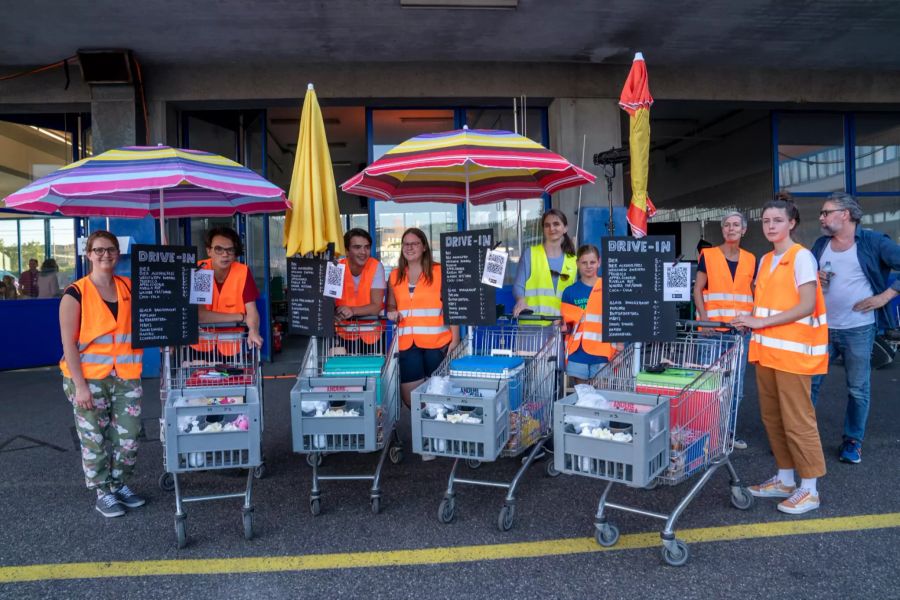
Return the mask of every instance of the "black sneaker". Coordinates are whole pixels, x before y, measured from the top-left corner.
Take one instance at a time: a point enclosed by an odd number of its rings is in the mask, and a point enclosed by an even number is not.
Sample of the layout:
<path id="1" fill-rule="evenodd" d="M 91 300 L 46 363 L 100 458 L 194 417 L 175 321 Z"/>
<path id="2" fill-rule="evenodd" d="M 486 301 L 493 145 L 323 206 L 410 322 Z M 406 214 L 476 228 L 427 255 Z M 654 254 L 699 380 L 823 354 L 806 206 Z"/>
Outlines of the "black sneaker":
<path id="1" fill-rule="evenodd" d="M 114 494 L 105 494 L 98 497 L 94 508 L 102 515 L 107 518 L 123 516 L 125 513 L 125 509 Z"/>
<path id="2" fill-rule="evenodd" d="M 129 508 L 135 508 L 143 506 L 146 502 L 144 498 L 136 494 L 126 485 L 117 490 L 114 494 L 119 503 Z"/>

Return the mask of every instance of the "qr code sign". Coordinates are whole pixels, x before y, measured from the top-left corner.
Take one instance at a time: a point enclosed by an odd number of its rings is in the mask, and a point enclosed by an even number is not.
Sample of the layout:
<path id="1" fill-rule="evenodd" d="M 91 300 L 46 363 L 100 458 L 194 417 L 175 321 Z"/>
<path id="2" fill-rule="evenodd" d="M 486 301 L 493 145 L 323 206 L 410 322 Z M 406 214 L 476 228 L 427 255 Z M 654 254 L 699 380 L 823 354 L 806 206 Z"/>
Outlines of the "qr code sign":
<path id="1" fill-rule="evenodd" d="M 330 268 L 326 270 L 326 284 L 330 286 L 343 286 L 343 271 L 340 269 L 330 269 Z"/>
<path id="2" fill-rule="evenodd" d="M 688 278 L 688 270 L 674 266 L 672 267 L 667 267 L 665 271 L 665 279 L 666 277 L 665 286 L 671 288 L 684 288 L 689 285 Z"/>
<path id="3" fill-rule="evenodd" d="M 202 273 L 194 278 L 194 288 L 199 292 L 203 293 L 207 293 L 212 291 L 212 277 L 204 276 Z"/>
<path id="4" fill-rule="evenodd" d="M 487 254 L 486 271 L 493 275 L 502 276 L 504 272 L 505 262 L 502 257 L 492 254 Z"/>

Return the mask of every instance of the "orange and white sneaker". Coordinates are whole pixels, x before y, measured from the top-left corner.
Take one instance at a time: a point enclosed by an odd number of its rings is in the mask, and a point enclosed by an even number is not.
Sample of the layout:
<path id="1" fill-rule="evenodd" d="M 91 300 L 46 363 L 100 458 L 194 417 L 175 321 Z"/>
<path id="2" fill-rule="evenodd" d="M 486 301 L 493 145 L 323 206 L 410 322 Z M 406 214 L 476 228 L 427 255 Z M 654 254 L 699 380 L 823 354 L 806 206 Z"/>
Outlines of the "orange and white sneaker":
<path id="1" fill-rule="evenodd" d="M 762 484 L 750 486 L 746 489 L 755 497 L 770 498 L 790 498 L 795 492 L 797 486 L 785 486 L 777 476 L 774 476 Z"/>
<path id="2" fill-rule="evenodd" d="M 779 503 L 777 507 L 779 511 L 790 514 L 802 514 L 819 508 L 820 504 L 820 500 L 818 494 L 814 494 L 809 490 L 805 488 L 798 488 L 789 498 Z"/>

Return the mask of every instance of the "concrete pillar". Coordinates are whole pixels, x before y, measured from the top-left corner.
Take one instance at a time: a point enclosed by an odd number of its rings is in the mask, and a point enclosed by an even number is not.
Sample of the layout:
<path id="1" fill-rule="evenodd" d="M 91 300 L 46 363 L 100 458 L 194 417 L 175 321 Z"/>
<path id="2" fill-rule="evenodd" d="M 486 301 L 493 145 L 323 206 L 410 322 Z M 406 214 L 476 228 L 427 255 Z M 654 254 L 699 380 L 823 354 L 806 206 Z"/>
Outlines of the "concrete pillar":
<path id="1" fill-rule="evenodd" d="M 621 133 L 621 120 L 623 113 L 614 99 L 580 98 L 556 98 L 549 106 L 549 124 L 551 149 L 560 154 L 576 165 L 582 166 L 582 152 L 584 157 L 583 168 L 598 177 L 595 184 L 581 187 L 581 206 L 606 206 L 608 202 L 606 185 L 602 168 L 593 164 L 593 154 L 622 146 Z M 553 206 L 562 210 L 568 218 L 570 234 L 574 236 L 577 218 L 579 187 L 555 193 L 553 199 Z M 622 166 L 617 166 L 613 190 L 613 206 L 623 206 Z"/>
<path id="2" fill-rule="evenodd" d="M 110 149 L 125 146 L 136 145 L 136 124 L 137 112 L 134 87 L 129 85 L 94 85 L 91 90 L 92 135 L 93 151 L 95 155 Z"/>

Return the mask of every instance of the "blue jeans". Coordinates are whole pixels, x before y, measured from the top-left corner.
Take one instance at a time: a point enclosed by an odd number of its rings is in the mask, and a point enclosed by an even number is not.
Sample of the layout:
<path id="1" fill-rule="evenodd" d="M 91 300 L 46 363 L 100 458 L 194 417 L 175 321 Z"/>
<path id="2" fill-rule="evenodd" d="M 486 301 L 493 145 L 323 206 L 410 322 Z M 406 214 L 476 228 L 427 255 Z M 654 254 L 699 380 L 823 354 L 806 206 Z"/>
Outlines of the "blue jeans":
<path id="1" fill-rule="evenodd" d="M 843 356 L 848 392 L 848 398 L 843 435 L 845 439 L 863 441 L 869 409 L 870 397 L 871 355 L 877 327 L 873 324 L 856 328 L 846 329 L 829 329 L 829 355 L 831 362 L 838 356 Z M 814 407 L 817 401 L 819 389 L 826 375 L 815 375 L 812 380 L 812 390 L 811 397 Z"/>

